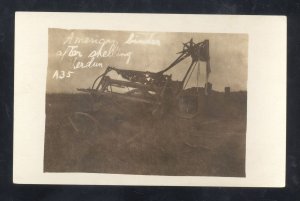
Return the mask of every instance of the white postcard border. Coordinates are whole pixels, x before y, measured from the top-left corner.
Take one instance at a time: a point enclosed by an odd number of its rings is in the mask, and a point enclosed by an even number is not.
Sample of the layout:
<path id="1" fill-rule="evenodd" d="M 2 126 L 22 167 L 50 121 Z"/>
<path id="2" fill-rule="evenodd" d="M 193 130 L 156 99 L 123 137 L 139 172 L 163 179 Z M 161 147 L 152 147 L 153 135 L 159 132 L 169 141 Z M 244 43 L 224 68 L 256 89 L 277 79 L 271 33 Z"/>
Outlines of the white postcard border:
<path id="1" fill-rule="evenodd" d="M 286 16 L 249 16 L 213 15 L 146 14 L 78 13 L 16 12 L 15 19 L 15 32 L 14 123 L 13 182 L 21 184 L 75 184 L 98 185 L 140 185 L 163 186 L 227 186 L 260 187 L 285 187 L 286 114 L 286 25 Z M 248 74 L 248 83 L 246 151 L 246 178 L 189 176 L 155 176 L 89 173 L 43 173 L 44 136 L 45 126 L 45 104 L 46 78 L 48 55 L 48 28 L 108 30 L 179 32 L 226 33 L 247 33 L 249 37 Z"/>

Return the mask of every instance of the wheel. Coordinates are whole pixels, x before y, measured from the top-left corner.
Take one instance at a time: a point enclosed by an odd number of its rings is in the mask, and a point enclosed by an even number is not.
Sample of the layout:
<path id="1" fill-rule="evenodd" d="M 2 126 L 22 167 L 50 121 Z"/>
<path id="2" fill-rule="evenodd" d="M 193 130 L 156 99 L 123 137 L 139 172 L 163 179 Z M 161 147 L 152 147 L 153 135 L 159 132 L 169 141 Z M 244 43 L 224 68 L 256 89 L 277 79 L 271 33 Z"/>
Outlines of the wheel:
<path id="1" fill-rule="evenodd" d="M 163 116 L 164 112 L 163 106 L 157 105 L 157 107 L 156 105 L 152 111 L 152 116 L 157 119 L 159 119 Z"/>
<path id="2" fill-rule="evenodd" d="M 59 131 L 63 133 L 70 133 L 82 136 L 92 135 L 96 133 L 98 129 L 97 126 L 98 121 L 94 118 L 91 114 L 83 112 L 75 112 L 71 114 L 66 116 L 62 121 L 60 126 Z"/>
<path id="3" fill-rule="evenodd" d="M 176 116 L 181 117 L 179 118 L 191 119 L 195 117 L 199 114 L 198 107 L 198 100 L 196 96 L 180 96 L 178 99 L 176 108 L 175 112 Z"/>

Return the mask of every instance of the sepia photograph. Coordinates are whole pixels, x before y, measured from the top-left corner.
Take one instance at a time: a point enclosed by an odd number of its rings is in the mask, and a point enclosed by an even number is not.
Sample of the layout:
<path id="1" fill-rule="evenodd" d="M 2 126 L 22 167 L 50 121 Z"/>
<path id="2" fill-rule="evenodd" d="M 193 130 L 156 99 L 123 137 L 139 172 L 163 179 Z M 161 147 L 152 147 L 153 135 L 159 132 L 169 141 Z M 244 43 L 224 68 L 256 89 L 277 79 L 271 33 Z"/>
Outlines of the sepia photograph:
<path id="1" fill-rule="evenodd" d="M 246 177 L 247 84 L 248 76 L 248 34 L 240 33 L 163 32 L 75 29 L 48 28 L 48 60 L 46 85 L 44 158 L 43 165 L 44 172 L 55 173 L 70 173 L 74 172 L 140 175 Z"/>

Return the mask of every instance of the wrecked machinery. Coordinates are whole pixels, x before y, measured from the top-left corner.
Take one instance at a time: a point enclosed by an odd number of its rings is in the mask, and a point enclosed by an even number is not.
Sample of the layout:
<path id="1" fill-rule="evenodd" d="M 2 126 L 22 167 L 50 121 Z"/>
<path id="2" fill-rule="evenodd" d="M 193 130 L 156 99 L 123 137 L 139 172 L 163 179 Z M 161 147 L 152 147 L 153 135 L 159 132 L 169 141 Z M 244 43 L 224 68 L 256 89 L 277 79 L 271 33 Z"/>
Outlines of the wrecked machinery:
<path id="1" fill-rule="evenodd" d="M 94 116 L 95 112 L 100 111 L 108 104 L 115 104 L 117 109 L 123 102 L 133 103 L 137 105 L 142 104 L 149 112 L 145 113 L 157 118 L 159 118 L 167 114 L 174 114 L 177 116 L 185 118 L 194 118 L 200 111 L 195 107 L 191 110 L 188 109 L 189 105 L 184 105 L 186 87 L 193 73 L 197 73 L 197 85 L 198 83 L 200 68 L 200 61 L 206 62 L 206 76 L 204 94 L 207 94 L 207 88 L 208 78 L 210 71 L 209 40 L 205 40 L 196 44 L 192 39 L 186 43 L 183 43 L 183 47 L 182 51 L 178 52 L 179 56 L 166 68 L 158 72 L 139 71 L 133 70 L 121 69 L 116 67 L 108 66 L 104 73 L 97 77 L 90 88 L 85 89 L 79 88 L 78 91 L 90 94 L 92 101 L 92 108 L 90 112 L 76 112 L 73 116 L 68 118 L 72 126 L 76 131 L 80 130 L 77 122 L 76 124 L 75 118 L 84 118 L 96 125 L 97 125 L 98 118 Z M 182 80 L 178 81 L 172 80 L 172 75 L 167 72 L 188 57 L 192 60 L 184 75 Z M 115 73 L 122 79 L 114 79 L 109 75 L 113 72 Z M 193 96 L 198 97 L 200 93 L 194 93 Z"/>

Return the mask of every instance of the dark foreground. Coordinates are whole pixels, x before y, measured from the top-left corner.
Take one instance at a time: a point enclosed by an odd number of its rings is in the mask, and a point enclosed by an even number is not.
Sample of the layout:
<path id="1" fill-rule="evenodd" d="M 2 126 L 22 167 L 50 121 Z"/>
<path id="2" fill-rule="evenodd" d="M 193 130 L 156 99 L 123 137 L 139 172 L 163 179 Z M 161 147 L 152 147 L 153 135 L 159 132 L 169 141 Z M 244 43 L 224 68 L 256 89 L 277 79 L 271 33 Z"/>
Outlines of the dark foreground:
<path id="1" fill-rule="evenodd" d="M 230 97 L 224 98 L 224 93 L 215 93 L 202 114 L 193 119 L 183 119 L 170 114 L 159 120 L 154 119 L 145 114 L 140 114 L 135 118 L 119 118 L 110 113 L 114 110 L 119 111 L 119 108 L 106 108 L 101 112 L 93 114 L 98 120 L 98 129 L 83 135 L 63 126 L 70 113 L 88 110 L 91 102 L 88 96 L 81 94 L 47 94 L 46 101 L 46 122 L 44 172 L 87 172 L 154 175 L 226 176 L 245 177 L 245 149 L 246 127 L 246 92 L 231 93 Z"/>

